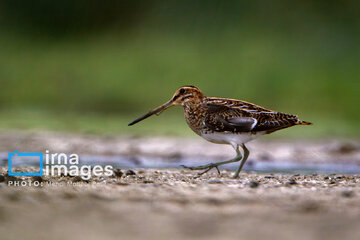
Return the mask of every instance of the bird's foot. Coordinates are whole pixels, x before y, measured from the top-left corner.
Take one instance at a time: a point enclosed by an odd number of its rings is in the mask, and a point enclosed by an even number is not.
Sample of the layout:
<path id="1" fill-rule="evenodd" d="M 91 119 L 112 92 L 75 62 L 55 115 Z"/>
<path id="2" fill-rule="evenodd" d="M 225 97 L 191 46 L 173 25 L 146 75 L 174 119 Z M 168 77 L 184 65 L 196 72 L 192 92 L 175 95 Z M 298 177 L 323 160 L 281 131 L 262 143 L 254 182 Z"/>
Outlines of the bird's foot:
<path id="1" fill-rule="evenodd" d="M 221 174 L 219 169 L 218 166 L 222 164 L 215 163 L 211 163 L 209 164 L 204 165 L 189 167 L 190 166 L 180 165 L 183 167 L 190 170 L 205 170 L 197 174 L 197 177 L 199 177 L 206 173 L 212 169 L 215 168 L 217 171 L 220 177 Z"/>
<path id="2" fill-rule="evenodd" d="M 233 176 L 232 178 L 236 179 L 239 178 L 239 173 L 237 171 Z"/>

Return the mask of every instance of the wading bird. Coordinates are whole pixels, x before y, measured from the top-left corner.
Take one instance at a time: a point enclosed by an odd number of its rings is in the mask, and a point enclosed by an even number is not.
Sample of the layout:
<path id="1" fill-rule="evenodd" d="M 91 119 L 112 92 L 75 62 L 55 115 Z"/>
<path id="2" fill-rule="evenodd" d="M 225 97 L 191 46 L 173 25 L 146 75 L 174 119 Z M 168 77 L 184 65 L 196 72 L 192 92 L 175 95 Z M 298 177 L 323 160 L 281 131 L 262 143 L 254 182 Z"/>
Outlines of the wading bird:
<path id="1" fill-rule="evenodd" d="M 220 144 L 229 144 L 236 150 L 236 155 L 233 159 L 204 165 L 190 167 L 182 166 L 191 170 L 204 170 L 197 175 L 199 176 L 214 168 L 220 173 L 218 166 L 242 160 L 233 177 L 237 178 L 249 155 L 249 151 L 244 144 L 262 135 L 267 134 L 296 125 L 311 125 L 311 123 L 299 120 L 296 115 L 287 114 L 270 110 L 249 102 L 232 99 L 213 97 L 206 97 L 201 90 L 194 86 L 183 86 L 177 90 L 173 96 L 169 101 L 130 123 L 129 126 L 133 125 L 155 114 L 159 114 L 168 108 L 175 105 L 183 105 L 185 118 L 188 125 L 194 132 L 208 141 Z M 243 156 L 240 151 L 239 146 L 243 149 Z"/>

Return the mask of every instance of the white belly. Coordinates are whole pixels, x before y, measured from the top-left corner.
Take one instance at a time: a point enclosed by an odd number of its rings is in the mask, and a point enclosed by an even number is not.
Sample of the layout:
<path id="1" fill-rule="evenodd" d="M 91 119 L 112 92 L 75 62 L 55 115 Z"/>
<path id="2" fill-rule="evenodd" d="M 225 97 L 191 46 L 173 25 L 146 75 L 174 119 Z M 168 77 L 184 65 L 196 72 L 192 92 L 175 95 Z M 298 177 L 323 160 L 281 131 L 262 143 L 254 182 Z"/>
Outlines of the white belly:
<path id="1" fill-rule="evenodd" d="M 237 134 L 224 132 L 222 133 L 207 133 L 201 134 L 202 137 L 208 141 L 215 143 L 224 144 L 234 144 L 234 143 L 239 145 L 251 141 L 264 134 L 266 132 L 260 132 L 255 134 L 247 133 L 239 133 Z"/>

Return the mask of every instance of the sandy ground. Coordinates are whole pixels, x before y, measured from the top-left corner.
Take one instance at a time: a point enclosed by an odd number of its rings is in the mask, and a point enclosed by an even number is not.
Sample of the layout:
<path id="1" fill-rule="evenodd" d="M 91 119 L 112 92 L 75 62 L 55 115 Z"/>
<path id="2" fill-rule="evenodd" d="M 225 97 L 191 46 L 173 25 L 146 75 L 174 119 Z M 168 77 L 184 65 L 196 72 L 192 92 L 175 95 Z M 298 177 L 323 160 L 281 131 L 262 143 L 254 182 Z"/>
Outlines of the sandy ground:
<path id="1" fill-rule="evenodd" d="M 194 172 L 177 169 L 134 169 L 135 175 L 125 169 L 118 176 L 94 178 L 87 182 L 75 177 L 53 177 L 12 179 L 5 175 L 7 170 L 4 166 L 0 171 L 0 235 L 2 240 L 15 239 L 177 239 L 325 239 L 360 239 L 360 175 L 277 175 L 250 173 L 242 173 L 239 179 L 231 179 L 232 172 L 224 171 L 219 177 L 215 171 L 198 178 L 194 178 Z M 41 182 L 43 186 L 34 187 L 26 186 L 20 187 L 8 186 L 13 181 L 21 181 L 27 184 Z"/>
<path id="2" fill-rule="evenodd" d="M 243 172 L 238 179 L 232 179 L 232 172 L 223 170 L 220 177 L 214 170 L 199 178 L 194 178 L 197 173 L 181 169 L 148 169 L 140 168 L 147 162 L 157 160 L 162 164 L 171 162 L 177 167 L 184 158 L 191 165 L 197 164 L 196 159 L 205 160 L 223 160 L 233 157 L 234 151 L 229 146 L 212 144 L 198 138 L 147 137 L 143 138 L 124 136 L 114 137 L 68 134 L 47 132 L 1 131 L 0 138 L 0 240 L 39 239 L 173 239 L 277 239 L 283 240 L 326 239 L 360 239 L 360 175 L 299 175 Z M 134 166 L 135 175 L 123 168 L 116 176 L 96 178 L 84 181 L 76 177 L 50 177 L 34 178 L 24 177 L 13 179 L 7 175 L 7 153 L 16 150 L 23 152 L 60 152 L 94 156 L 97 165 L 102 156 L 117 156 L 116 160 L 132 161 L 127 166 Z M 331 163 L 356 167 L 360 165 L 360 141 L 352 139 L 327 139 L 329 140 L 293 141 L 258 141 L 247 144 L 251 154 L 247 164 L 266 162 L 284 163 L 291 162 L 302 164 L 310 163 L 321 164 Z M 34 171 L 33 167 L 23 166 L 16 170 Z M 13 186 L 14 181 L 27 186 Z"/>

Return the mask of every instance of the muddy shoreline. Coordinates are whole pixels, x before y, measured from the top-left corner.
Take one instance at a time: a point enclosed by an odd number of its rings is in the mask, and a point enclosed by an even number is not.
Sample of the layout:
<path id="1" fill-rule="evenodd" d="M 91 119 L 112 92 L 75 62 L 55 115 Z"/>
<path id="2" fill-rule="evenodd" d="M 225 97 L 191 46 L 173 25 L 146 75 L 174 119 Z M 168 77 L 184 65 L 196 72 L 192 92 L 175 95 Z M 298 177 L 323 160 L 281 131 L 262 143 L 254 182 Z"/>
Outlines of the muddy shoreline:
<path id="1" fill-rule="evenodd" d="M 230 146 L 212 144 L 200 139 L 165 137 L 154 137 L 138 138 L 125 136 L 111 137 L 44 132 L 5 132 L 0 133 L 0 157 L 2 161 L 0 165 L 0 239 L 10 240 L 15 239 L 65 239 L 91 240 L 96 239 L 270 239 L 288 240 L 319 239 L 335 240 L 342 239 L 358 240 L 360 235 L 360 174 L 344 174 L 341 170 L 336 174 L 305 174 L 300 171 L 304 164 L 333 164 L 337 167 L 342 166 L 360 166 L 360 142 L 356 140 L 335 140 L 258 141 L 247 144 L 252 153 L 247 163 L 249 167 L 267 164 L 281 166 L 287 163 L 298 164 L 299 168 L 294 174 L 283 173 L 279 174 L 269 169 L 263 173 L 248 170 L 241 173 L 239 180 L 231 178 L 233 171 L 221 169 L 221 177 L 214 171 L 195 179 L 196 172 L 178 168 L 168 168 L 169 164 L 177 166 L 185 160 L 190 165 L 222 160 L 232 157 L 234 153 Z M 89 160 L 97 164 L 105 163 L 101 156 L 113 158 L 121 169 L 109 177 L 93 177 L 87 181 L 77 177 L 60 176 L 26 177 L 11 178 L 7 175 L 7 153 L 16 150 L 23 152 L 41 152 L 76 153 L 82 156 L 92 156 Z M 27 172 L 36 172 L 40 170 L 34 166 L 25 166 L 21 165 L 14 166 L 14 171 Z M 132 169 L 123 169 L 123 161 L 130 161 Z M 140 168 L 147 163 L 150 168 Z"/>
<path id="2" fill-rule="evenodd" d="M 360 218 L 360 175 L 305 175 L 263 174 L 248 172 L 242 173 L 239 179 L 231 179 L 232 171 L 222 171 L 222 177 L 213 172 L 196 179 L 193 171 L 174 169 L 132 169 L 134 173 L 124 168 L 119 176 L 93 178 L 87 182 L 75 177 L 45 177 L 40 180 L 45 183 L 49 181 L 56 185 L 45 184 L 41 187 L 20 187 L 8 186 L 6 178 L 0 185 L 0 232 L 3 239 L 18 239 L 26 235 L 28 239 L 62 239 L 67 238 L 78 239 L 211 239 L 357 239 L 360 234 L 359 224 Z M 38 180 L 30 177 L 22 177 L 23 181 Z M 1 168 L 1 174 L 6 176 L 6 168 Z"/>
<path id="3" fill-rule="evenodd" d="M 143 157 L 168 159 L 168 161 L 176 161 L 183 158 L 200 159 L 207 159 L 222 160 L 232 158 L 235 153 L 231 146 L 227 145 L 217 144 L 210 143 L 198 137 L 192 138 L 169 137 L 163 136 L 145 137 L 117 136 L 119 137 L 62 133 L 56 132 L 32 131 L 2 131 L 0 134 L 0 148 L 1 158 L 7 158 L 6 154 L 15 150 L 22 152 L 44 152 L 48 149 L 50 152 L 65 153 L 76 153 L 81 155 L 102 156 L 118 156 L 126 158 L 133 158 L 134 164 Z M 247 146 L 251 152 L 249 161 L 260 162 L 284 162 L 307 163 L 323 163 L 360 164 L 360 139 L 354 139 L 294 140 L 271 140 L 258 140 L 248 143 Z"/>

